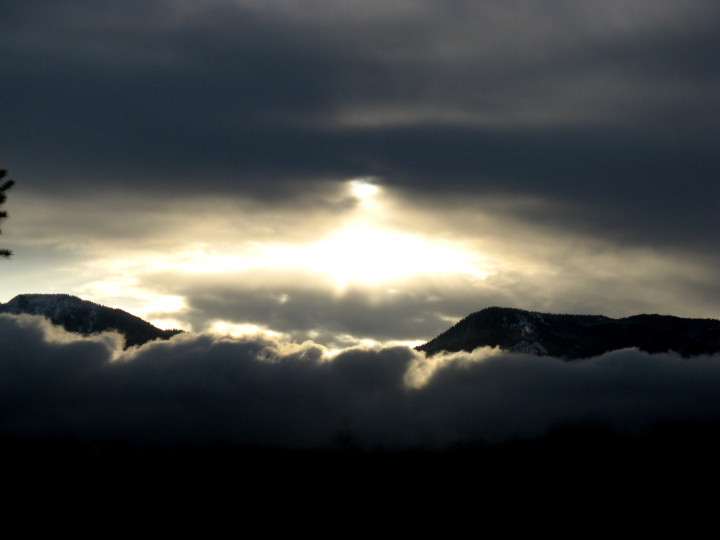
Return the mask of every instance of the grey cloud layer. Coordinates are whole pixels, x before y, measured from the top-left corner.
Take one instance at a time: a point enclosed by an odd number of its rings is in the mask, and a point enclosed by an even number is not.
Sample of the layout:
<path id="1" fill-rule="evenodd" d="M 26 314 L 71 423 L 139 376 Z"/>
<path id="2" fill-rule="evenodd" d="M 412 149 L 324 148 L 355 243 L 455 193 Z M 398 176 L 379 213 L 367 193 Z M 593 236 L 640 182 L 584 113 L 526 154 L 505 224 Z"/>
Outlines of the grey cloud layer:
<path id="1" fill-rule="evenodd" d="M 315 344 L 293 345 L 264 338 L 233 339 L 207 335 L 186 335 L 123 352 L 112 334 L 88 339 L 68 334 L 37 317 L 1 315 L 0 325 L 3 353 L 0 362 L 0 434 L 5 436 L 72 437 L 88 442 L 121 441 L 143 444 L 203 443 L 221 442 L 289 448 L 328 448 L 349 440 L 365 449 L 444 448 L 457 442 L 480 441 L 494 442 L 542 436 L 551 429 L 579 425 L 607 427 L 626 434 L 640 433 L 662 422 L 712 420 L 719 416 L 720 360 L 717 356 L 683 360 L 671 354 L 650 356 L 629 350 L 567 364 L 555 359 L 493 353 L 487 349 L 430 362 L 406 348 L 346 349 L 331 360 L 323 349 Z"/>
<path id="2" fill-rule="evenodd" d="M 523 217 L 559 227 L 584 226 L 589 233 L 623 242 L 666 244 L 706 250 L 717 240 L 720 160 L 717 153 L 719 7 L 712 1 L 676 3 L 516 2 L 400 2 L 385 6 L 366 4 L 361 13 L 320 3 L 322 17 L 298 13 L 291 3 L 213 2 L 191 10 L 169 2 L 29 2 L 3 4 L 2 69 L 3 164 L 31 190 L 61 193 L 71 190 L 106 192 L 119 186 L 170 197 L 201 192 L 291 200 L 306 189 L 323 189 L 304 181 L 375 174 L 414 197 L 424 194 L 533 195 L 554 202 L 564 212 Z"/>
<path id="3" fill-rule="evenodd" d="M 189 306 L 187 316 L 193 328 L 201 329 L 209 321 L 217 319 L 233 323 L 256 323 L 276 331 L 286 333 L 301 341 L 309 337 L 328 346 L 337 345 L 336 339 L 345 339 L 349 336 L 386 341 L 396 340 L 421 341 L 428 340 L 449 326 L 454 318 L 475 311 L 478 305 L 502 305 L 501 296 L 494 291 L 483 291 L 471 296 L 452 287 L 438 287 L 419 280 L 413 290 L 397 290 L 391 293 L 382 293 L 355 288 L 338 295 L 333 289 L 291 287 L 283 284 L 273 287 L 223 288 L 209 285 L 199 288 L 184 289 Z"/>

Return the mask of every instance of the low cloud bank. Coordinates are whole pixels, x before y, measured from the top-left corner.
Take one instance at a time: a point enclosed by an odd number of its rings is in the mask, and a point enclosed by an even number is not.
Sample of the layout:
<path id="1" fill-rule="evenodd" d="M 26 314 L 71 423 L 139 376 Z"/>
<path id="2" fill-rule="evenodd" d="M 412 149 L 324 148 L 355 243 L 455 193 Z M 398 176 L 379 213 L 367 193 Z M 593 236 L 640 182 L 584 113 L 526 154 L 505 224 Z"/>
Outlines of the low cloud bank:
<path id="1" fill-rule="evenodd" d="M 229 444 L 296 449 L 326 449 L 352 447 L 368 450 L 443 449 L 458 443 L 491 442 L 538 438 L 557 428 L 590 426 L 610 428 L 624 434 L 636 435 L 664 423 L 720 419 L 720 356 L 683 359 L 674 354 L 649 355 L 631 349 L 569 364 L 554 358 L 502 353 L 491 348 L 427 359 L 407 347 L 352 348 L 333 354 L 315 343 L 290 344 L 259 335 L 235 338 L 206 334 L 186 334 L 123 352 L 119 335 L 109 334 L 87 338 L 67 333 L 37 316 L 0 315 L 0 436 L 30 438 L 65 437 L 88 442 L 120 441 L 135 444 Z"/>

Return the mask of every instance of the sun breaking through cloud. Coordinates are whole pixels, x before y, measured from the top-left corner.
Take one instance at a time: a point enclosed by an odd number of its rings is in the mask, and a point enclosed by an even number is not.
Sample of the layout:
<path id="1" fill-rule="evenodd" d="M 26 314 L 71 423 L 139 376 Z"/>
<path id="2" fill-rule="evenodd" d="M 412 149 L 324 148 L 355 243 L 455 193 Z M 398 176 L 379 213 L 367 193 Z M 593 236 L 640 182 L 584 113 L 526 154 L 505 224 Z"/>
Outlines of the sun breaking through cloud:
<path id="1" fill-rule="evenodd" d="M 2 301 L 29 292 L 68 293 L 129 311 L 162 326 L 207 331 L 219 321 L 238 332 L 256 327 L 302 340 L 311 336 L 333 348 L 349 343 L 427 340 L 467 314 L 492 304 L 542 311 L 624 316 L 645 312 L 717 318 L 720 311 L 718 236 L 720 225 L 717 146 L 719 1 L 713 0 L 606 2 L 579 0 L 545 5 L 520 1 L 438 2 L 312 0 L 313 10 L 288 1 L 139 2 L 26 0 L 0 3 L 0 20 L 8 20 L 1 42 L 3 167 L 17 180 L 3 237 L 16 256 L 3 266 Z"/>

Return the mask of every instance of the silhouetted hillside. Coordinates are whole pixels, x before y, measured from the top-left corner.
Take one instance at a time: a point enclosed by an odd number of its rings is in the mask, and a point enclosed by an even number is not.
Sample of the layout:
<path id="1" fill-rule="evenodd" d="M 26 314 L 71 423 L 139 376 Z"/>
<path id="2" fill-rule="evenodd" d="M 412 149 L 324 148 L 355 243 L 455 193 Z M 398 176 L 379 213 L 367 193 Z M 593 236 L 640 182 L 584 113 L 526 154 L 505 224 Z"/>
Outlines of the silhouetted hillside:
<path id="1" fill-rule="evenodd" d="M 54 324 L 62 326 L 68 331 L 86 335 L 110 330 L 114 330 L 125 336 L 125 347 L 143 344 L 156 339 L 167 339 L 183 330 L 163 330 L 142 319 L 117 308 L 110 308 L 66 294 L 21 294 L 4 304 L 0 304 L 0 313 L 41 315 L 50 319 Z"/>
<path id="2" fill-rule="evenodd" d="M 693 319 L 659 315 L 637 315 L 625 318 L 615 319 L 600 315 L 562 315 L 541 313 L 509 308 L 491 307 L 470 315 L 440 335 L 415 349 L 431 354 L 442 352 L 470 351 L 481 346 L 499 347 L 503 350 L 561 357 L 569 360 L 596 356 L 612 350 L 634 347 L 652 353 L 675 351 L 685 356 L 720 352 L 720 321 L 713 319 Z"/>

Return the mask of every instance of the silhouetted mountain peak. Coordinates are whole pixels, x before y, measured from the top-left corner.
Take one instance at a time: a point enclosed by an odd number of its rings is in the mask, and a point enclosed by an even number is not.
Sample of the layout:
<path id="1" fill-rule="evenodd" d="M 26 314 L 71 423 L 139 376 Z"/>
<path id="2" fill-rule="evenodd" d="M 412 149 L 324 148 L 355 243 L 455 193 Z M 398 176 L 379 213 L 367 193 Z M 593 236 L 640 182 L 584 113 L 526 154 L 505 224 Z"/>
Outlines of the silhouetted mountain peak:
<path id="1" fill-rule="evenodd" d="M 689 319 L 671 316 L 642 314 L 620 319 L 614 319 L 601 315 L 577 315 L 541 313 L 512 308 L 490 307 L 468 316 L 432 340 L 416 348 L 429 354 L 442 352 L 471 351 L 481 346 L 499 347 L 506 351 L 556 356 L 570 360 L 594 356 L 617 349 L 633 347 L 652 353 L 673 350 L 687 356 L 720 352 L 720 321 L 712 319 Z"/>
<path id="2" fill-rule="evenodd" d="M 120 309 L 107 307 L 67 294 L 22 294 L 15 297 L 5 304 L 0 304 L 0 313 L 41 315 L 50 319 L 52 323 L 61 326 L 68 331 L 86 335 L 111 330 L 115 330 L 124 336 L 126 347 L 142 344 L 155 339 L 167 339 L 182 330 L 163 330 L 142 319 Z"/>

